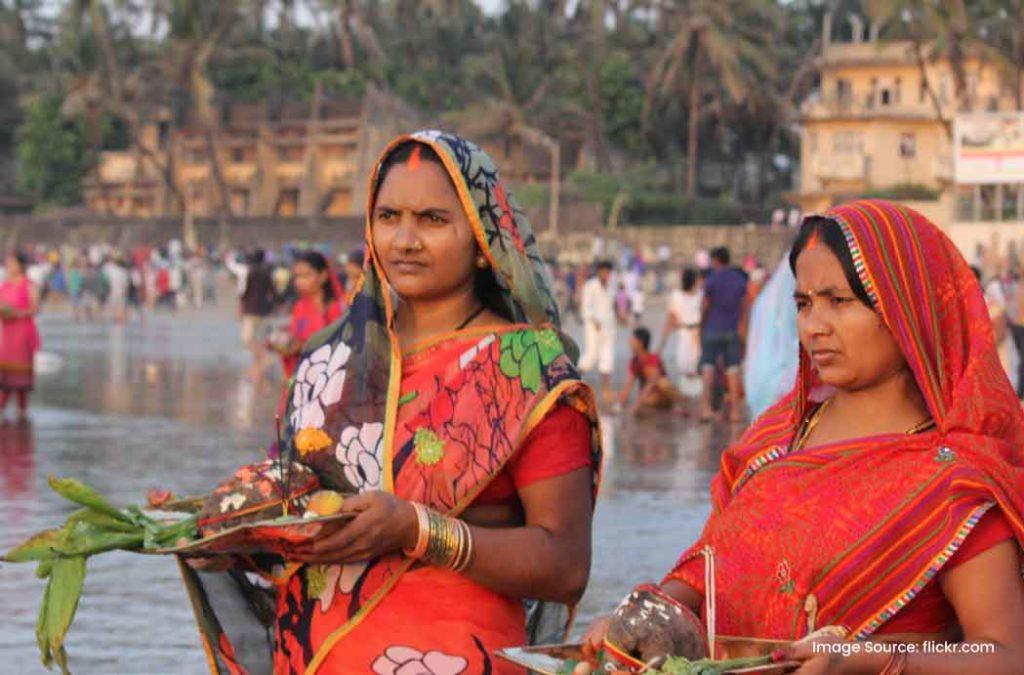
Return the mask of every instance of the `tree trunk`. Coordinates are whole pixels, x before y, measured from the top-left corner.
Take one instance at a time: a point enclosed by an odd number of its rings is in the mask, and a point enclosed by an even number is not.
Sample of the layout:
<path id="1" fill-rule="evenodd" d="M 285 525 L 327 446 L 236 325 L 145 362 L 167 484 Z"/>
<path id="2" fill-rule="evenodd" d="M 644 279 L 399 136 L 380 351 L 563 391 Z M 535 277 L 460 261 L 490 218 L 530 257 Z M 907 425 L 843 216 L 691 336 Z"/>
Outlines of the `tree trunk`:
<path id="1" fill-rule="evenodd" d="M 952 126 L 944 117 L 941 103 L 929 80 L 927 72 L 927 64 L 924 57 L 920 40 L 915 38 L 913 43 L 914 53 L 920 75 L 927 94 L 933 106 L 936 118 L 943 126 L 946 132 L 947 138 L 952 139 L 953 135 Z"/>
<path id="2" fill-rule="evenodd" d="M 687 149 L 687 162 L 686 195 L 691 198 L 697 198 L 697 175 L 699 148 L 699 122 L 701 93 L 702 37 L 698 32 L 696 39 L 694 59 L 690 85 L 689 101 Z"/>
<path id="3" fill-rule="evenodd" d="M 973 103 L 972 91 L 969 91 L 965 69 L 966 65 L 966 48 L 970 40 L 968 33 L 967 12 L 962 0 L 949 0 L 951 7 L 951 15 L 950 26 L 952 35 L 948 56 L 953 74 L 959 111 L 965 112 L 972 111 Z"/>
<path id="4" fill-rule="evenodd" d="M 89 0 L 90 19 L 93 30 L 100 44 L 108 75 L 108 83 L 115 101 L 122 101 L 121 79 L 112 40 L 109 31 L 106 20 L 105 12 L 100 0 Z"/>
<path id="5" fill-rule="evenodd" d="M 342 0 L 338 18 L 339 26 L 339 37 L 341 48 L 342 61 L 346 70 L 353 70 L 356 66 L 356 59 L 351 28 L 352 13 L 351 8 L 351 0 Z"/>
<path id="6" fill-rule="evenodd" d="M 218 211 L 221 216 L 233 216 L 234 214 L 230 199 L 230 190 L 222 169 L 216 130 L 210 125 L 206 125 L 205 133 L 207 152 L 210 158 L 212 173 L 219 195 L 221 203 L 221 207 Z"/>

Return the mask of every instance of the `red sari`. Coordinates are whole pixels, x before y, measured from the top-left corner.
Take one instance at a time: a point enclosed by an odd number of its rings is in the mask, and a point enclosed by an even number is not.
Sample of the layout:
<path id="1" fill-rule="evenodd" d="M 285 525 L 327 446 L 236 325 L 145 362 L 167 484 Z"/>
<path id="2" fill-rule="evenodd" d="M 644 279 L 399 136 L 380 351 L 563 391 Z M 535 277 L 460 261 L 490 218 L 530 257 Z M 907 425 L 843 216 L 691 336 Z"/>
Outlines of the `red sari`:
<path id="1" fill-rule="evenodd" d="M 808 356 L 801 347 L 798 381 L 792 392 L 758 419 L 722 459 L 721 470 L 712 483 L 712 513 L 698 542 L 685 552 L 669 578 L 680 580 L 706 594 L 718 634 L 793 640 L 824 624 L 844 626 L 852 638 L 863 639 L 881 631 L 919 597 L 935 599 L 933 579 L 949 564 L 987 512 L 1000 515 L 1018 543 L 1024 540 L 1024 415 L 998 358 L 982 291 L 956 247 L 939 229 L 911 209 L 879 201 L 861 201 L 829 211 L 845 234 L 860 277 L 874 305 L 902 349 L 937 427 L 917 435 L 885 434 L 790 451 L 795 432 L 822 393 Z M 987 546 L 1006 537 L 988 527 Z M 717 593 L 708 594 L 705 572 L 712 572 Z M 917 619 L 903 626 L 921 626 Z"/>
<path id="2" fill-rule="evenodd" d="M 34 357 L 40 346 L 40 338 L 33 316 L 24 317 L 2 317 L 2 338 L 0 338 L 0 390 L 8 390 L 27 391 L 32 389 L 34 384 Z M 31 308 L 31 281 L 24 276 L 18 281 L 0 283 L 0 304 L 16 310 L 25 311 Z"/>
<path id="3" fill-rule="evenodd" d="M 288 333 L 293 341 L 303 345 L 315 334 L 340 317 L 343 311 L 341 300 L 335 299 L 325 303 L 318 303 L 314 298 L 306 297 L 300 297 L 293 305 L 288 329 Z M 291 377 L 299 361 L 299 354 L 281 357 L 286 379 Z M 335 298 L 341 297 L 336 294 Z"/>

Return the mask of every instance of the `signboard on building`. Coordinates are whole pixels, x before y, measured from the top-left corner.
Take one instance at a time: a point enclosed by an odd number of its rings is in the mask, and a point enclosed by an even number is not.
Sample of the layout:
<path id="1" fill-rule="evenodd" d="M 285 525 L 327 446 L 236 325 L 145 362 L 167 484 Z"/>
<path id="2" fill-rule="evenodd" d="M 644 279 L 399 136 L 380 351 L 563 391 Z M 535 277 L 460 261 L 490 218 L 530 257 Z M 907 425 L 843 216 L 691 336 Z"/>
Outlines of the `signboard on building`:
<path id="1" fill-rule="evenodd" d="M 1024 113 L 986 113 L 957 115 L 954 124 L 954 170 L 955 182 L 959 184 L 995 184 L 1024 183 Z"/>

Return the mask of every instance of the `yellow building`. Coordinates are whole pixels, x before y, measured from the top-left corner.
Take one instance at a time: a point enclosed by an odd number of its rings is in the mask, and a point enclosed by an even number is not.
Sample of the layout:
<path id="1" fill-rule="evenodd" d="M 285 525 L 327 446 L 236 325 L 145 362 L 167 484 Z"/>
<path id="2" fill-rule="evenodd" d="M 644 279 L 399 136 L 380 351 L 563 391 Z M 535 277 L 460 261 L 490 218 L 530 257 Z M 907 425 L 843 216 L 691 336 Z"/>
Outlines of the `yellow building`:
<path id="1" fill-rule="evenodd" d="M 953 128 L 957 113 L 1015 110 L 1015 97 L 993 65 L 970 58 L 965 65 L 968 110 L 959 110 L 953 70 L 945 59 L 924 59 L 923 70 L 912 42 L 876 40 L 877 30 L 863 30 L 863 25 L 855 22 L 853 42 L 833 43 L 829 18 L 823 29 L 823 50 L 817 61 L 821 87 L 801 107 L 801 160 L 799 189 L 788 196 L 806 212 L 819 212 L 838 202 L 874 193 L 894 193 L 941 224 L 952 225 L 956 216 Z"/>
<path id="2" fill-rule="evenodd" d="M 362 214 L 366 197 L 366 180 L 376 155 L 393 136 L 419 127 L 419 116 L 396 100 L 371 88 L 361 100 L 350 101 L 319 100 L 311 106 L 287 105 L 272 114 L 265 104 L 233 104 L 221 110 L 223 122 L 212 133 L 197 125 L 174 127 L 165 122 L 155 122 L 145 127 L 140 148 L 102 153 L 99 164 L 84 186 L 86 208 L 96 213 L 126 217 L 179 216 L 184 208 L 195 218 L 228 213 L 234 216 L 334 216 Z"/>

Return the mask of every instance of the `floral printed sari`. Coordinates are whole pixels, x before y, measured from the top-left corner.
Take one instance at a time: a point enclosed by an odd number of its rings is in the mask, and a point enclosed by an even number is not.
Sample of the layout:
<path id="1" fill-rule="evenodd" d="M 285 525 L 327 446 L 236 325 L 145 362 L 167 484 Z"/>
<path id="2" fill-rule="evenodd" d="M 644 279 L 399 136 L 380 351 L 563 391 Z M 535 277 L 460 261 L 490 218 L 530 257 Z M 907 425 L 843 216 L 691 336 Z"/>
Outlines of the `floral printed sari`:
<path id="1" fill-rule="evenodd" d="M 393 296 L 371 245 L 369 217 L 366 230 L 368 255 L 362 282 L 343 318 L 308 341 L 289 392 L 282 434 L 285 448 L 300 429 L 321 429 L 333 439 L 329 448 L 296 457 L 315 470 L 324 486 L 346 492 L 384 490 L 453 516 L 461 514 L 514 457 L 524 439 L 556 405 L 570 405 L 591 420 L 592 467 L 600 466 L 594 399 L 574 368 L 575 346 L 558 331 L 559 315 L 531 228 L 504 187 L 491 160 L 478 147 L 460 138 L 435 131 L 397 138 L 382 156 L 409 139 L 429 145 L 444 162 L 501 292 L 498 301 L 515 323 L 457 331 L 415 348 L 416 354 L 403 358 L 393 331 Z M 493 649 L 526 641 L 523 601 L 498 594 L 451 571 L 417 563 L 396 553 L 354 565 L 305 565 L 292 575 L 275 574 L 274 607 L 264 606 L 264 638 L 213 612 L 210 592 L 190 583 L 213 672 L 254 672 L 268 667 L 267 639 L 272 640 L 274 673 L 344 672 L 453 674 L 516 672 L 493 660 Z M 403 380 L 402 360 L 426 350 L 440 350 L 445 355 Z"/>
<path id="2" fill-rule="evenodd" d="M 721 470 L 712 483 L 713 511 L 698 542 L 685 552 L 669 578 L 679 579 L 706 594 L 718 634 L 794 640 L 823 625 L 842 625 L 852 638 L 865 639 L 904 608 L 940 572 L 988 509 L 1000 509 L 1020 542 L 1024 542 L 1024 415 L 997 357 L 982 291 L 959 251 L 941 231 L 913 209 L 871 199 L 838 207 L 827 213 L 843 230 L 860 278 L 876 310 L 898 342 L 936 425 L 933 430 L 913 435 L 886 434 L 791 450 L 795 433 L 823 391 L 802 346 L 796 385 L 785 398 L 767 410 L 722 458 Z M 709 590 L 711 570 L 718 593 Z"/>

